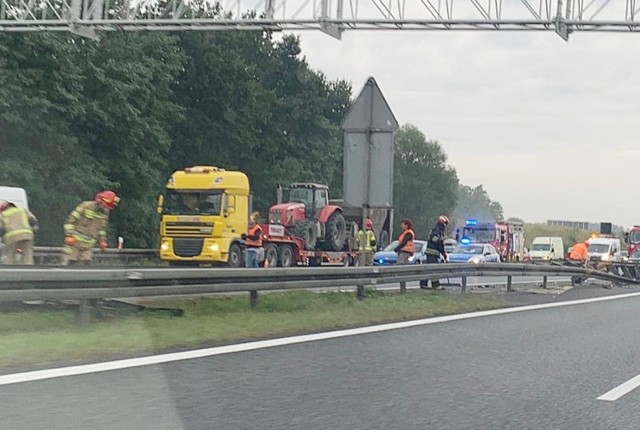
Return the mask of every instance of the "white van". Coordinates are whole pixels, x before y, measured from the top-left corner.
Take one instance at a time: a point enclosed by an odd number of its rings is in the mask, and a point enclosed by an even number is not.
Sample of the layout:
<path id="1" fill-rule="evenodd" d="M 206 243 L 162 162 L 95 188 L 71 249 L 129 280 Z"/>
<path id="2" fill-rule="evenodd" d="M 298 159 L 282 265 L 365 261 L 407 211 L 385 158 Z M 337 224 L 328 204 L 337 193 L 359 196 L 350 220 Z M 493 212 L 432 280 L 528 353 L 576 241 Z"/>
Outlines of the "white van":
<path id="1" fill-rule="evenodd" d="M 542 261 L 561 260 L 565 258 L 563 239 L 560 237 L 535 237 L 532 242 L 530 252 L 530 259 L 533 261 Z"/>
<path id="2" fill-rule="evenodd" d="M 23 188 L 3 186 L 0 186 L 0 200 L 6 200 L 16 205 L 16 206 L 28 209 L 28 204 L 27 193 Z"/>
<path id="3" fill-rule="evenodd" d="M 611 261 L 621 261 L 621 243 L 620 239 L 612 238 L 593 238 L 589 240 L 588 255 L 590 260 Z"/>

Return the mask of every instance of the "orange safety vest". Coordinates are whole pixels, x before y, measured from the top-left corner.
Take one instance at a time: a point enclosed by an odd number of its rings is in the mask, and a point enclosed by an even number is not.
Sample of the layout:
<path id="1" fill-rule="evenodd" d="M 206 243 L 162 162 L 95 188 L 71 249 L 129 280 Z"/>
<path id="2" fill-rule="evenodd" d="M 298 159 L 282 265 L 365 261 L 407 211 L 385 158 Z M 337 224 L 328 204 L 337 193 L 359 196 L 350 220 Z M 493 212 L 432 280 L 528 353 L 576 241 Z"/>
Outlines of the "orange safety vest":
<path id="1" fill-rule="evenodd" d="M 262 231 L 259 225 L 255 224 L 253 227 L 249 228 L 247 235 L 247 239 L 245 241 L 246 246 L 251 247 L 255 247 L 257 248 L 262 247 Z M 249 239 L 249 236 L 253 236 L 255 235 L 258 234 L 258 239 L 256 240 Z"/>
<path id="2" fill-rule="evenodd" d="M 415 243 L 414 245 L 415 234 L 412 229 L 407 229 L 400 234 L 399 239 L 399 243 L 402 243 L 404 238 L 406 234 L 411 233 L 412 235 L 412 239 L 407 242 L 400 250 L 401 252 L 405 252 L 410 254 L 413 255 L 415 251 Z"/>
<path id="3" fill-rule="evenodd" d="M 588 250 L 586 245 L 582 243 L 577 243 L 579 244 L 574 245 L 571 253 L 570 254 L 569 259 L 577 261 L 582 260 L 586 260 L 588 257 L 588 253 L 587 255 Z"/>

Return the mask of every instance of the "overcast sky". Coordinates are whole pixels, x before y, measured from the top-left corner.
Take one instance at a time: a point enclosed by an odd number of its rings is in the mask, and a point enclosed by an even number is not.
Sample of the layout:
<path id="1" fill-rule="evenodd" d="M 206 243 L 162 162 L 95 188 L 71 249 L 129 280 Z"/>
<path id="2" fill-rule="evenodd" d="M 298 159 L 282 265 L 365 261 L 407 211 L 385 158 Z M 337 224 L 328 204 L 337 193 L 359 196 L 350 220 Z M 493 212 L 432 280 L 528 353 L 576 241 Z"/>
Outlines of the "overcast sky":
<path id="1" fill-rule="evenodd" d="M 342 78 L 352 82 L 356 96 L 369 75 L 376 79 L 400 123 L 414 123 L 430 138 L 439 141 L 445 149 L 462 182 L 472 186 L 483 184 L 492 198 L 503 203 L 506 216 L 517 216 L 529 221 L 544 221 L 548 219 L 584 220 L 594 222 L 609 221 L 626 226 L 640 223 L 640 210 L 637 214 L 636 185 L 640 183 L 640 108 L 640 34 L 596 34 L 574 33 L 567 44 L 554 33 L 472 32 L 372 32 L 346 31 L 341 42 L 320 32 L 301 32 L 303 52 L 311 66 L 322 71 L 331 79 Z"/>

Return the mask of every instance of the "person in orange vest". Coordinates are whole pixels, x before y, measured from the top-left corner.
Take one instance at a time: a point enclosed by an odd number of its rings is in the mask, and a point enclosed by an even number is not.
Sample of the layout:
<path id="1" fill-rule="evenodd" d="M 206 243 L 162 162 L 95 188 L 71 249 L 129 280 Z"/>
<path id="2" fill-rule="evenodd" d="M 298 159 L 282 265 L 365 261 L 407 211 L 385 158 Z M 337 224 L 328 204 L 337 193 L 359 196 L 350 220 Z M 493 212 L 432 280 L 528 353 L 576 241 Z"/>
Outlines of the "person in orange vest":
<path id="1" fill-rule="evenodd" d="M 572 250 L 569 256 L 569 260 L 574 261 L 578 261 L 586 263 L 588 260 L 588 249 L 589 243 L 587 239 L 582 243 L 577 243 L 573 245 Z"/>
<path id="2" fill-rule="evenodd" d="M 414 239 L 415 241 L 415 234 L 413 230 L 412 222 L 408 219 L 403 219 L 400 225 L 402 230 L 400 234 L 398 239 L 399 243 L 395 250 L 398 255 L 397 264 L 400 265 L 404 265 L 409 264 L 409 258 L 414 254 L 415 248 Z"/>
<path id="3" fill-rule="evenodd" d="M 245 267 L 250 268 L 259 268 L 260 252 L 262 245 L 262 230 L 257 222 L 259 213 L 255 212 L 250 215 L 249 222 L 249 227 L 247 233 L 240 236 L 245 242 Z"/>

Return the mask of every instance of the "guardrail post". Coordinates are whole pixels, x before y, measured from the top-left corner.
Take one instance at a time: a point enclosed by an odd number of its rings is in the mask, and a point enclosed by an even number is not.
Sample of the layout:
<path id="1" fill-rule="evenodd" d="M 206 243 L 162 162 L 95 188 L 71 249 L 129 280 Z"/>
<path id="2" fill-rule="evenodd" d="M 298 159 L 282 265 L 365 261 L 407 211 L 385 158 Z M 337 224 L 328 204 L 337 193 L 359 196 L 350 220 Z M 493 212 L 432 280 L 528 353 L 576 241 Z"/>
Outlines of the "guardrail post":
<path id="1" fill-rule="evenodd" d="M 462 293 L 466 293 L 467 287 L 467 277 L 462 275 L 461 282 Z"/>
<path id="2" fill-rule="evenodd" d="M 91 300 L 87 299 L 80 299 L 79 302 L 76 318 L 78 324 L 83 326 L 89 324 L 91 320 L 92 315 L 92 311 Z"/>
<path id="3" fill-rule="evenodd" d="M 358 285 L 357 288 L 357 299 L 360 300 L 364 299 L 365 295 L 365 289 L 364 285 Z"/>
<path id="4" fill-rule="evenodd" d="M 543 276 L 543 288 L 546 289 L 548 288 L 548 278 L 547 276 Z"/>
<path id="5" fill-rule="evenodd" d="M 508 276 L 507 277 L 507 292 L 511 292 L 513 291 L 512 286 L 512 276 L 510 275 Z"/>
<path id="6" fill-rule="evenodd" d="M 401 294 L 405 294 L 406 292 L 406 282 L 400 282 L 400 292 Z"/>
<path id="7" fill-rule="evenodd" d="M 248 293 L 250 293 L 249 300 L 250 298 L 250 307 L 251 309 L 255 309 L 257 307 L 258 293 L 256 290 L 252 290 Z"/>

